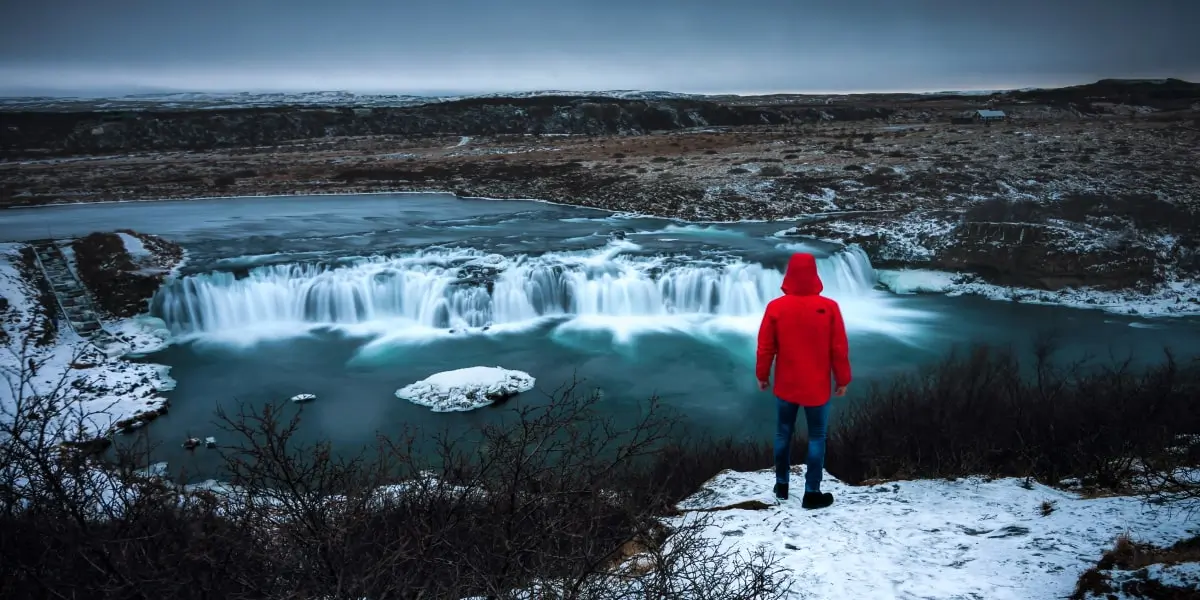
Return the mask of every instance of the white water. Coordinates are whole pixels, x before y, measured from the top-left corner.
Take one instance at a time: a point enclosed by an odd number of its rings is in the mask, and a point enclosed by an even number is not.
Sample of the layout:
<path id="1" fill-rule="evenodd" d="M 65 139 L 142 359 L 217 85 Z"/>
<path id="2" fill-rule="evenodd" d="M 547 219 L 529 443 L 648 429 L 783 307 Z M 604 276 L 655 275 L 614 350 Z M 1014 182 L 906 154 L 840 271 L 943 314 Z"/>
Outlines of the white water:
<path id="1" fill-rule="evenodd" d="M 781 294 L 782 271 L 735 260 L 720 262 L 622 255 L 637 245 L 621 241 L 594 251 L 507 257 L 466 250 L 426 252 L 403 256 L 362 259 L 344 266 L 294 264 L 257 267 L 241 280 L 226 272 L 193 276 L 166 285 L 155 298 L 154 310 L 177 336 L 240 337 L 300 333 L 318 327 L 338 327 L 348 332 L 393 337 L 417 337 L 466 331 L 525 329 L 550 317 L 565 320 L 568 327 L 603 328 L 626 335 L 641 330 L 690 330 L 702 325 L 752 334 L 767 302 Z M 875 290 L 876 276 L 865 253 L 854 248 L 817 261 L 827 294 L 842 303 L 849 330 L 881 332 L 903 337 L 924 314 L 896 307 L 890 296 Z"/>

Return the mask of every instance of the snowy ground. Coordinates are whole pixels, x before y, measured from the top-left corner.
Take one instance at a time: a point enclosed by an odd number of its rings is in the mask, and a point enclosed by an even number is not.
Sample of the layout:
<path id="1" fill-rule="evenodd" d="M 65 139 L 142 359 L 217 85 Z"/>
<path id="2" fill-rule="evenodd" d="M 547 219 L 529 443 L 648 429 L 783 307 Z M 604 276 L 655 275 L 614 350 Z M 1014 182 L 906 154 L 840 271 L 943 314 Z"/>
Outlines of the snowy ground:
<path id="1" fill-rule="evenodd" d="M 36 309 L 36 290 L 20 276 L 18 269 L 20 244 L 0 244 L 0 295 L 8 301 L 0 317 L 9 341 L 0 353 L 0 418 L 11 419 L 18 400 L 36 394 L 47 394 L 59 388 L 68 402 L 59 417 L 70 422 L 84 414 L 83 432 L 69 432 L 85 438 L 103 435 L 117 423 L 144 413 L 156 412 L 166 403 L 158 392 L 171 389 L 175 382 L 168 376 L 168 368 L 161 365 L 132 363 L 118 358 L 109 357 L 68 329 L 59 332 L 53 344 L 43 348 L 30 348 L 25 356 L 21 356 L 22 331 L 40 318 Z M 155 319 L 139 318 L 107 324 L 108 329 L 122 339 L 132 352 L 147 352 L 163 344 L 163 333 Z M 29 366 L 31 359 L 36 368 L 31 372 Z"/>
<path id="2" fill-rule="evenodd" d="M 467 411 L 489 405 L 498 400 L 533 389 L 536 380 L 527 373 L 495 367 L 479 366 L 438 373 L 423 380 L 404 387 L 396 391 L 396 396 L 430 408 L 435 412 Z"/>
<path id="3" fill-rule="evenodd" d="M 1119 535 L 1127 532 L 1146 542 L 1167 546 L 1191 535 L 1186 515 L 1173 515 L 1128 497 L 1083 499 L 1073 494 L 1036 484 L 1027 489 L 1021 480 L 908 481 L 852 488 L 826 476 L 823 490 L 835 494 L 834 506 L 810 512 L 801 508 L 798 497 L 777 505 L 772 497 L 773 471 L 749 473 L 723 472 L 678 507 L 682 509 L 711 509 L 751 501 L 769 503 L 767 510 L 714 510 L 708 535 L 747 551 L 760 546 L 778 554 L 792 574 L 792 598 L 977 598 L 1026 600 L 1064 598 L 1071 594 L 1081 573 L 1093 566 Z M 1171 576 L 1195 576 L 1192 566 L 1172 569 Z M 1043 516 L 1043 502 L 1051 502 L 1053 510 Z M 792 478 L 801 478 L 802 466 Z"/>
<path id="4" fill-rule="evenodd" d="M 1108 291 L 1085 288 L 1075 288 L 1053 291 L 1000 286 L 984 283 L 969 275 L 919 269 L 877 270 L 880 284 L 897 294 L 928 293 L 944 293 L 950 296 L 977 295 L 991 299 L 1030 303 L 1059 305 L 1077 308 L 1101 309 L 1110 312 L 1151 317 L 1197 315 L 1200 311 L 1200 304 L 1193 300 L 1200 297 L 1200 282 L 1193 280 L 1176 281 L 1163 284 L 1151 293 L 1142 293 L 1131 290 L 1121 291 Z"/>

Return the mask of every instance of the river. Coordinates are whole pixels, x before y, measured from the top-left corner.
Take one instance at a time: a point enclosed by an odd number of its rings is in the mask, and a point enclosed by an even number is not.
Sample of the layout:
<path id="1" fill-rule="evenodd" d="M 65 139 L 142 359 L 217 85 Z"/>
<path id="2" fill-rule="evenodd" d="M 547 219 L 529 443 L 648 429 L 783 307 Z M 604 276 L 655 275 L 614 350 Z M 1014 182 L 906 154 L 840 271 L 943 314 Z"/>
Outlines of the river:
<path id="1" fill-rule="evenodd" d="M 816 253 L 827 294 L 843 304 L 856 379 L 848 399 L 835 405 L 834 426 L 847 404 L 862 401 L 870 385 L 935 360 L 953 346 L 981 342 L 1030 348 L 1035 335 L 1054 333 L 1064 358 L 1157 359 L 1166 345 L 1181 355 L 1200 355 L 1200 319 L 1151 320 L 1096 311 L 934 295 L 898 296 L 878 289 L 869 257 L 860 250 L 778 237 L 787 223 L 688 224 L 529 201 L 468 200 L 429 194 L 382 195 L 247 198 L 60 206 L 3 211 L 0 240 L 64 237 L 125 227 L 170 238 L 188 249 L 188 261 L 179 278 L 166 284 L 152 301 L 151 312 L 171 330 L 174 344 L 142 359 L 167 365 L 179 385 L 168 394 L 172 410 L 148 428 L 156 458 L 200 477 L 212 475 L 219 456 L 213 449 L 181 450 L 185 437 L 228 437 L 214 422 L 218 406 L 230 412 L 311 392 L 318 399 L 306 405 L 297 438 L 305 443 L 326 439 L 346 453 L 373 444 L 377 433 L 398 434 L 408 430 L 464 432 L 500 417 L 507 409 L 542 403 L 554 389 L 578 379 L 582 389 L 601 391 L 603 410 L 618 418 L 638 414 L 652 394 L 680 412 L 696 431 L 767 439 L 773 426 L 773 401 L 755 388 L 752 339 L 765 303 L 778 294 L 783 265 L 794 250 Z M 436 372 L 479 365 L 525 370 L 538 379 L 538 388 L 503 405 L 466 413 L 436 413 L 393 396 L 396 389 Z"/>

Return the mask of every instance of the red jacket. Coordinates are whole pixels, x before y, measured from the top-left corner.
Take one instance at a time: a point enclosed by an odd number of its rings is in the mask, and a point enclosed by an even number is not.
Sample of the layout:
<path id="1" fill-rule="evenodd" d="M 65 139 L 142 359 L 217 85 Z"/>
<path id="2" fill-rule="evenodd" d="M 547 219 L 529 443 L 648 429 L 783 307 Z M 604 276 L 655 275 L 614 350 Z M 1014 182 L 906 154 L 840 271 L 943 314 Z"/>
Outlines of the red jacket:
<path id="1" fill-rule="evenodd" d="M 790 259 L 781 289 L 785 294 L 768 303 L 758 334 L 756 365 L 756 375 L 759 381 L 770 381 L 771 367 L 775 363 L 774 394 L 782 400 L 803 406 L 820 406 L 828 402 L 832 394 L 831 377 L 837 386 L 849 385 L 851 378 L 848 343 L 843 319 L 838 304 L 833 300 L 820 295 L 823 285 L 818 274 L 814 257 L 810 254 L 797 253 Z"/>

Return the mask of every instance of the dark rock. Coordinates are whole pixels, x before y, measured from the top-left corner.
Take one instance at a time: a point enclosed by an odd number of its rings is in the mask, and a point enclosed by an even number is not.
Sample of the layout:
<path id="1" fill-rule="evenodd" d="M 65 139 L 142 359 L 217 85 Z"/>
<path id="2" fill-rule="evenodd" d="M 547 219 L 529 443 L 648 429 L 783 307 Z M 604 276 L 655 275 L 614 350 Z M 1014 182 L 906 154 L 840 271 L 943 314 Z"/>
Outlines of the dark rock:
<path id="1" fill-rule="evenodd" d="M 134 263 L 120 236 L 115 233 L 92 233 L 73 242 L 79 276 L 89 291 L 98 308 L 116 317 L 131 317 L 148 311 L 148 302 L 158 289 L 165 277 L 165 271 L 182 260 L 182 249 L 176 245 L 156 237 L 129 231 L 123 232 L 137 237 L 150 252 L 153 265 L 141 265 Z M 146 270 L 151 266 L 158 268 Z"/>
<path id="2" fill-rule="evenodd" d="M 1067 230 L 1040 224 L 970 222 L 960 226 L 946 247 L 937 252 L 932 262 L 934 268 L 977 272 L 992 283 L 1051 290 L 1081 286 L 1115 289 L 1131 287 L 1156 281 L 1156 253 L 1150 249 L 1137 247 L 1106 249 L 1098 248 L 1078 249 L 1074 247 L 1077 243 Z"/>
<path id="3" fill-rule="evenodd" d="M 490 295 L 494 290 L 495 280 L 498 276 L 500 271 L 498 268 L 487 265 L 470 264 L 460 267 L 457 274 L 457 280 L 453 283 L 456 285 L 464 285 L 484 287 Z"/>

